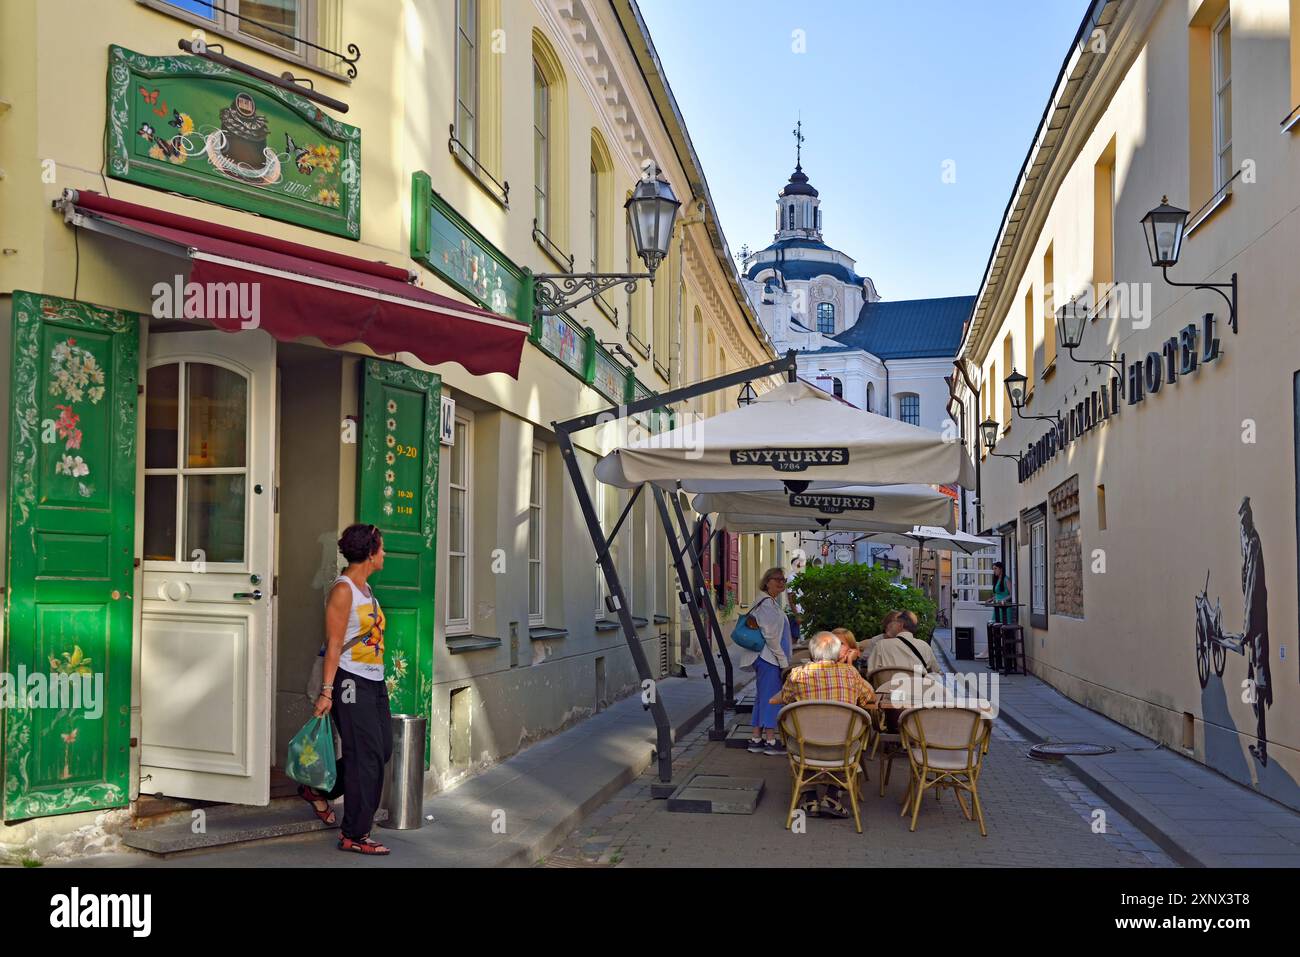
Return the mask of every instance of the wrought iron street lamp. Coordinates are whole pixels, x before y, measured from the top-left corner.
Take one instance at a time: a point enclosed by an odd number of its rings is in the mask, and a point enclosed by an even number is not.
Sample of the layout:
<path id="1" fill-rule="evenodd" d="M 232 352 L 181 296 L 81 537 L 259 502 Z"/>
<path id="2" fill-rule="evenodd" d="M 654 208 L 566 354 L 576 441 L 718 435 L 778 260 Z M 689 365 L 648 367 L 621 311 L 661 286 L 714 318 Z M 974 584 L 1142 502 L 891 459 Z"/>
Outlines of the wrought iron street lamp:
<path id="1" fill-rule="evenodd" d="M 1162 269 L 1163 278 L 1170 286 L 1213 290 L 1223 297 L 1230 310 L 1229 318 L 1233 333 L 1237 333 L 1237 273 L 1233 273 L 1228 283 L 1193 282 L 1176 282 L 1168 278 L 1167 269 L 1177 264 L 1180 256 L 1189 211 L 1168 204 L 1168 196 L 1163 196 L 1160 205 L 1148 212 L 1141 221 L 1144 231 L 1152 266 Z"/>
<path id="2" fill-rule="evenodd" d="M 643 279 L 653 282 L 654 272 L 667 254 L 677 213 L 681 204 L 655 163 L 649 161 L 644 168 L 644 174 L 624 206 L 634 245 L 647 270 L 643 273 L 535 274 L 534 315 L 539 316 L 560 314 L 621 284 L 629 294 L 635 291 L 638 282 Z"/>
<path id="3" fill-rule="evenodd" d="M 1079 363 L 1110 367 L 1120 376 L 1122 382 L 1123 374 L 1122 362 L 1114 359 L 1080 359 L 1073 353 L 1081 344 L 1088 320 L 1088 309 L 1075 297 L 1071 297 L 1069 303 L 1061 306 L 1057 313 L 1057 327 L 1061 346 L 1068 352 L 1072 360 Z"/>
<path id="4" fill-rule="evenodd" d="M 980 424 L 979 428 L 988 454 L 992 456 L 1015 459 L 1018 463 L 1023 457 L 1020 453 L 1009 455 L 997 453 L 993 451 L 996 445 L 998 436 L 997 434 L 1000 426 L 998 422 L 988 418 Z"/>
<path id="5" fill-rule="evenodd" d="M 1004 383 L 1010 404 L 1018 416 L 1023 419 L 1049 421 L 1055 424 L 1059 422 L 1059 414 L 1055 416 L 1027 415 L 1022 412 L 1027 400 L 1026 388 L 1027 378 L 1013 367 L 1012 372 L 1004 379 Z"/>

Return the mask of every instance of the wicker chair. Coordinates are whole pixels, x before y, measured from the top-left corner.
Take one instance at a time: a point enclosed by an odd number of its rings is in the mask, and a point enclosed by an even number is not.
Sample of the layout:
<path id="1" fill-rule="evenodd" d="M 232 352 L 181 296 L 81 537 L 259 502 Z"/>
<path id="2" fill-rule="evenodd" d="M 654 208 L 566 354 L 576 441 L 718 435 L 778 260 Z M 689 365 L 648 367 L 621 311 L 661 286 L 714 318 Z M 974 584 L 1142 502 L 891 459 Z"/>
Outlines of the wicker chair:
<path id="1" fill-rule="evenodd" d="M 899 721 L 900 736 L 911 767 L 911 780 L 907 797 L 900 815 L 911 809 L 911 832 L 915 830 L 922 799 L 926 790 L 934 787 L 937 799 L 940 788 L 953 788 L 962 812 L 971 821 L 972 815 L 963 798 L 963 792 L 969 792 L 982 837 L 987 835 L 978 794 L 978 780 L 991 724 L 976 708 L 954 707 L 931 707 L 927 708 L 910 708 L 902 712 Z"/>
<path id="2" fill-rule="evenodd" d="M 792 794 L 786 825 L 790 829 L 799 796 L 806 787 L 819 783 L 833 784 L 848 792 L 857 832 L 862 833 L 858 802 L 860 760 L 865 750 L 870 718 L 869 713 L 856 706 L 834 701 L 806 700 L 787 705 L 779 712 L 778 725 L 787 747 L 792 773 Z"/>
<path id="3" fill-rule="evenodd" d="M 863 761 L 878 759 L 880 780 L 879 794 L 883 798 L 888 783 L 893 760 L 901 755 L 901 740 L 896 730 L 896 724 L 891 725 L 890 718 L 899 712 L 881 707 L 874 716 L 869 738 L 869 746 Z M 878 699 L 888 697 L 895 677 L 899 675 L 907 677 L 913 674 L 908 668 L 877 668 L 868 674 L 866 680 L 876 690 Z"/>

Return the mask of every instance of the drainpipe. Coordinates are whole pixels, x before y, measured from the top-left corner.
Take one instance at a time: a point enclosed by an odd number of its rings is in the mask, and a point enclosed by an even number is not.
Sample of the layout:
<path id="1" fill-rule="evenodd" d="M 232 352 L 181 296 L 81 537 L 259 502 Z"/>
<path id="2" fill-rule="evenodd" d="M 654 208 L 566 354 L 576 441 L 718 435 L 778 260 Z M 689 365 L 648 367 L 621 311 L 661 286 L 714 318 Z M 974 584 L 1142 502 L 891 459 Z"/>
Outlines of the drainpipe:
<path id="1" fill-rule="evenodd" d="M 979 425 L 977 422 L 976 431 L 974 457 L 976 476 L 976 535 L 983 529 L 982 513 L 983 509 L 981 482 L 981 463 L 982 459 L 978 446 L 981 439 L 979 433 Z M 960 373 L 963 380 L 973 396 L 979 396 L 979 391 L 968 376 L 965 359 L 954 361 L 954 366 Z"/>

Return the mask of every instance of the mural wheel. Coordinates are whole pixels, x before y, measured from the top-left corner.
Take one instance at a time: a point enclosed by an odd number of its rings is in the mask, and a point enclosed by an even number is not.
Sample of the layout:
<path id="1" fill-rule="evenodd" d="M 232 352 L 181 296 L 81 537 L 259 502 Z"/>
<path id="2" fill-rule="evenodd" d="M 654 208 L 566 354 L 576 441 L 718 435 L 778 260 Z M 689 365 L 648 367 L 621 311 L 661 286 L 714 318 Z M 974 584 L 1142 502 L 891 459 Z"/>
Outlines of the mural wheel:
<path id="1" fill-rule="evenodd" d="M 1216 676 L 1222 677 L 1224 671 L 1226 660 L 1226 652 L 1223 646 L 1219 643 L 1215 641 L 1211 650 L 1213 667 Z"/>
<path id="2" fill-rule="evenodd" d="M 1196 658 L 1198 677 L 1201 688 L 1204 689 L 1208 682 L 1210 666 L 1207 644 L 1198 633 L 1198 638 L 1196 648 Z"/>

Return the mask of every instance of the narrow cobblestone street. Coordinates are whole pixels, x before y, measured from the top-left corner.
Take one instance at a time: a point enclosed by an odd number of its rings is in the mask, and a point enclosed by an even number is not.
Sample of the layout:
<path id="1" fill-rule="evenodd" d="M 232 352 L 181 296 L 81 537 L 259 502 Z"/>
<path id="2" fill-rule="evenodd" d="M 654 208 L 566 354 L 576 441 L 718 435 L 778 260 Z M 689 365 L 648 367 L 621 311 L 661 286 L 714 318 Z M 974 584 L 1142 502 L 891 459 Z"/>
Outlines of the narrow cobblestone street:
<path id="1" fill-rule="evenodd" d="M 802 835 L 783 828 L 790 788 L 789 759 L 754 754 L 710 741 L 703 727 L 684 740 L 673 769 L 676 781 L 696 773 L 765 778 L 765 788 L 754 815 L 669 813 L 665 802 L 650 799 L 650 786 L 656 779 L 652 768 L 610 800 L 543 862 L 546 867 L 865 866 L 975 866 L 1174 867 L 1173 860 L 1061 766 L 1027 757 L 1028 741 L 998 720 L 979 786 L 989 836 L 981 838 L 976 824 L 965 819 L 951 793 L 924 801 L 915 833 L 908 830 L 908 820 L 899 816 L 899 804 L 906 789 L 907 768 L 896 761 L 885 796 L 879 797 L 879 778 L 874 765 L 862 805 L 863 835 L 856 834 L 852 820 L 810 819 Z M 1094 833 L 1092 823 L 1097 810 L 1105 812 L 1105 833 Z"/>

